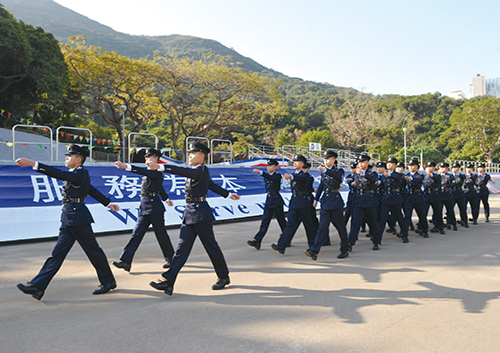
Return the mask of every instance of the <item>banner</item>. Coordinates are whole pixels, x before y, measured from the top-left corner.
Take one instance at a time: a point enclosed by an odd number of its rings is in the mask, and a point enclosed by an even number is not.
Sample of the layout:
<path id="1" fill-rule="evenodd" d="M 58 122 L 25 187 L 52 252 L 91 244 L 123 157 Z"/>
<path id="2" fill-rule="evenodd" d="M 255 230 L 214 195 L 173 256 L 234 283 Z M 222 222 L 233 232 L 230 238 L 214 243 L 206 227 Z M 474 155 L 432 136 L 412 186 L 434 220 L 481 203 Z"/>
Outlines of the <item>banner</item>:
<path id="1" fill-rule="evenodd" d="M 23 168 L 11 165 L 0 165 L 0 242 L 51 237 L 57 236 L 60 224 L 61 202 L 62 198 L 61 187 L 64 181 L 58 180 L 36 172 L 31 168 Z M 120 206 L 120 212 L 112 212 L 89 196 L 85 201 L 95 221 L 93 228 L 95 232 L 106 232 L 130 230 L 135 226 L 139 211 L 142 176 L 111 166 L 87 166 L 92 185 Z M 209 167 L 211 178 L 217 184 L 231 192 L 239 193 L 241 200 L 235 201 L 224 198 L 210 191 L 207 198 L 216 220 L 228 220 L 262 215 L 266 194 L 263 177 L 252 172 L 253 168 L 233 168 Z M 164 173 L 164 188 L 175 205 L 171 207 L 165 205 L 165 225 L 180 225 L 185 204 L 184 197 L 185 178 Z M 287 206 L 291 195 L 288 181 L 282 178 L 282 195 Z M 319 171 L 310 171 L 316 180 L 314 185 L 315 189 L 319 185 L 320 175 Z M 293 173 L 292 169 L 277 169 L 280 174 Z M 62 170 L 68 170 L 60 165 Z M 345 185 L 344 190 L 349 190 Z M 343 196 L 347 197 L 346 191 Z"/>

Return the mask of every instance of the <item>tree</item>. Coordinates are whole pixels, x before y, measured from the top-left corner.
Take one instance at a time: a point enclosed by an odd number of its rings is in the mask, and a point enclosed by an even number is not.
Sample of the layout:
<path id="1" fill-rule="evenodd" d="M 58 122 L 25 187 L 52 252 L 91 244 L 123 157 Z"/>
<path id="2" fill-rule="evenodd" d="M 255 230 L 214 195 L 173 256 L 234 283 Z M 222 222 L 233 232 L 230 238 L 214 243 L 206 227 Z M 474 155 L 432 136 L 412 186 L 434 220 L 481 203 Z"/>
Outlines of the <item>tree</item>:
<path id="1" fill-rule="evenodd" d="M 160 112 L 158 103 L 153 93 L 154 91 L 153 78 L 157 73 L 158 68 L 156 64 L 146 59 L 132 59 L 121 56 L 115 52 L 108 52 L 98 47 L 86 46 L 84 37 L 70 37 L 70 43 L 61 45 L 68 64 L 72 86 L 82 94 L 81 98 L 65 97 L 68 101 L 79 104 L 87 109 L 87 113 L 99 115 L 108 124 L 113 126 L 116 130 L 121 141 L 123 139 L 122 126 L 122 113 L 120 106 L 125 105 L 129 131 L 139 132 L 145 123 L 156 120 Z"/>
<path id="2" fill-rule="evenodd" d="M 179 58 L 171 54 L 163 56 L 155 56 L 155 62 L 160 68 L 159 74 L 156 79 L 157 87 L 157 96 L 163 111 L 169 119 L 173 146 L 180 146 L 179 138 L 190 136 L 207 136 L 212 132 L 216 132 L 220 135 L 221 131 L 249 126 L 263 120 L 272 120 L 280 117 L 284 111 L 281 107 L 280 98 L 276 91 L 276 82 L 255 73 L 245 73 L 234 64 L 230 63 L 228 57 L 206 55 L 200 60 L 195 61 L 189 58 Z"/>
<path id="3" fill-rule="evenodd" d="M 485 159 L 491 164 L 494 150 L 500 145 L 500 99 L 492 97 L 484 97 L 477 100 L 470 100 L 465 103 L 454 111 L 450 118 L 450 127 L 448 132 L 450 135 L 449 146 L 455 148 L 459 146 L 465 146 L 467 142 L 473 141 L 475 145 L 479 147 Z"/>
<path id="4" fill-rule="evenodd" d="M 0 105 L 3 109 L 14 112 L 20 116 L 24 115 L 29 111 L 33 111 L 38 123 L 43 124 L 52 121 L 53 112 L 63 109 L 59 104 L 60 98 L 68 84 L 68 71 L 59 44 L 52 34 L 44 32 L 44 30 L 16 21 L 11 14 L 0 5 Z M 70 114 L 74 110 L 66 105 L 66 113 Z M 8 121 L 4 120 L 3 125 L 7 125 Z"/>
<path id="5" fill-rule="evenodd" d="M 323 130 L 317 129 L 315 130 L 310 130 L 304 133 L 296 142 L 296 146 L 309 146 L 309 143 L 312 142 L 321 143 L 322 149 L 332 148 L 334 145 L 334 141 L 329 130 Z"/>

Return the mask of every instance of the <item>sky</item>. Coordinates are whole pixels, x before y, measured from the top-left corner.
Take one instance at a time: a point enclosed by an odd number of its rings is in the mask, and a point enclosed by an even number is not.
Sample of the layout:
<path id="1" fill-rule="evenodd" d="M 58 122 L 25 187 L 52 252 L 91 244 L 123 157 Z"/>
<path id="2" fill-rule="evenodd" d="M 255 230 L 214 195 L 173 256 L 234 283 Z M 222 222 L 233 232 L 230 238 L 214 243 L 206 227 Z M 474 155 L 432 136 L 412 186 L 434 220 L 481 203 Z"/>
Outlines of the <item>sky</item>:
<path id="1" fill-rule="evenodd" d="M 500 77 L 500 1 L 464 0 L 306 0 L 139 0 L 54 0 L 58 3 L 120 32 L 136 35 L 161 35 L 180 34 L 212 39 L 265 66 L 288 76 L 345 87 L 351 87 L 367 93 L 414 95 L 438 92 L 446 95 L 450 90 L 461 89 L 468 98 L 473 75 L 481 74 L 489 78 Z"/>

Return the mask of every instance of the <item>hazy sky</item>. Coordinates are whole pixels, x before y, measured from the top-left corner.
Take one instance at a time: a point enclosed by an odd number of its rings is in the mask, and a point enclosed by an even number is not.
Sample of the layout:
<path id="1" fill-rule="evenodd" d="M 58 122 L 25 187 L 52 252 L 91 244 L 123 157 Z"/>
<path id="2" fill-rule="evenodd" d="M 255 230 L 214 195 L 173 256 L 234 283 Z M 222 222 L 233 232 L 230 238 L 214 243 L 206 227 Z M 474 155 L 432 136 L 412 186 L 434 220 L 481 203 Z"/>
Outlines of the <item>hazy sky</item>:
<path id="1" fill-rule="evenodd" d="M 471 78 L 480 72 L 488 78 L 500 77 L 500 1 L 465 0 L 307 0 L 176 0 L 54 0 L 62 5 L 121 32 L 139 35 L 163 35 L 176 34 L 189 35 L 216 40 L 267 67 L 293 77 L 357 89 L 376 94 L 387 94 L 391 93 L 409 95 L 438 91 L 445 94 L 454 89 L 461 89 L 468 97 Z"/>

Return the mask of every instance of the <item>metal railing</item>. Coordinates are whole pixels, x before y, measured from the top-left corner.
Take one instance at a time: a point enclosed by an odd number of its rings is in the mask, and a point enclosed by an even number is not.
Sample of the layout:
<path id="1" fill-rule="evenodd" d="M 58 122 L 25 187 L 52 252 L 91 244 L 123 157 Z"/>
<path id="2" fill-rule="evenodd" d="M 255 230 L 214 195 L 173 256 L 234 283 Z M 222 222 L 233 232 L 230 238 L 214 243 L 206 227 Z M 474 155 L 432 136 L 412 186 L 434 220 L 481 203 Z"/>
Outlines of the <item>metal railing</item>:
<path id="1" fill-rule="evenodd" d="M 232 141 L 225 139 L 212 139 L 210 142 L 211 149 L 210 158 L 210 164 L 214 164 L 214 155 L 217 154 L 226 155 L 224 154 L 229 153 L 230 160 L 229 160 L 231 164 L 233 161 L 233 156 Z M 215 151 L 214 141 L 216 144 L 221 143 L 229 143 L 229 150 L 221 150 Z"/>
<path id="2" fill-rule="evenodd" d="M 59 133 L 61 129 L 73 130 L 88 131 L 90 135 L 89 145 L 89 160 L 92 161 L 92 152 L 93 154 L 92 145 L 93 141 L 92 136 L 92 131 L 89 129 L 84 128 L 80 128 L 65 126 L 61 126 L 56 129 L 56 161 L 58 161 L 59 151 Z M 82 144 L 85 145 L 87 144 Z"/>
<path id="3" fill-rule="evenodd" d="M 16 144 L 31 145 L 29 144 L 44 145 L 50 145 L 50 160 L 53 161 L 53 132 L 51 128 L 47 126 L 41 125 L 33 125 L 17 124 L 12 127 L 13 153 L 13 160 L 17 159 L 16 158 Z M 50 132 L 50 142 L 46 143 L 42 142 L 16 142 L 15 139 L 15 130 L 19 127 L 31 127 L 39 129 L 43 129 Z"/>

